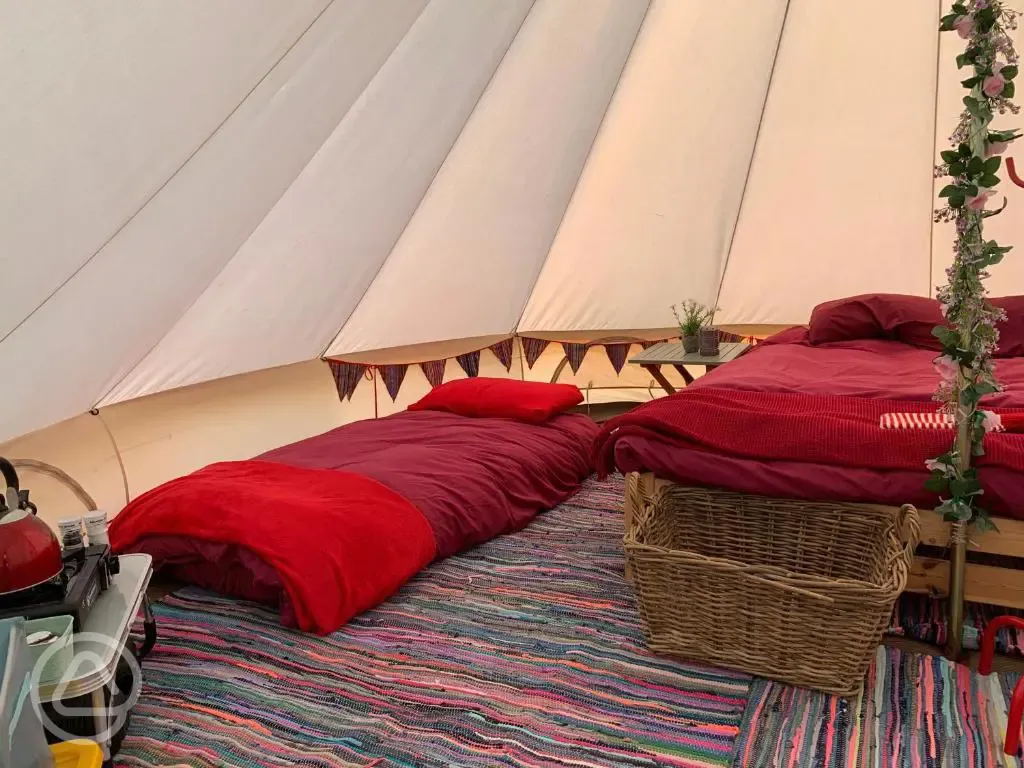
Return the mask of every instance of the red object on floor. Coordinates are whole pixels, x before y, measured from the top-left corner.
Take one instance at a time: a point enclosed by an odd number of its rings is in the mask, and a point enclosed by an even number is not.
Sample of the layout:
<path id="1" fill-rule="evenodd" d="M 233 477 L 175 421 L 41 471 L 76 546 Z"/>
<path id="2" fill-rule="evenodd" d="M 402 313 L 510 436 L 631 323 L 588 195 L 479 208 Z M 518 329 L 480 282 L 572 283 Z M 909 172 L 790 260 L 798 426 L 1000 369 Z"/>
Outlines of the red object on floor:
<path id="1" fill-rule="evenodd" d="M 221 462 L 164 484 L 136 498 L 111 523 L 108 537 L 117 552 L 143 551 L 147 536 L 187 534 L 190 539 L 243 547 L 259 556 L 278 573 L 300 629 L 321 634 L 333 632 L 359 613 L 384 601 L 409 579 L 434 559 L 437 549 L 430 523 L 409 501 L 377 481 L 351 472 L 293 467 L 268 461 Z"/>
<path id="2" fill-rule="evenodd" d="M 983 675 L 991 675 L 996 636 L 999 630 L 1008 627 L 1012 627 L 1018 630 L 1024 630 L 1024 618 L 1015 616 L 1004 615 L 993 619 L 986 627 L 982 637 L 978 672 Z M 1020 746 L 1021 723 L 1024 718 L 1024 678 L 1021 678 L 1015 686 L 1011 699 L 1007 720 L 1007 729 L 1004 740 L 1004 754 L 1015 756 Z"/>

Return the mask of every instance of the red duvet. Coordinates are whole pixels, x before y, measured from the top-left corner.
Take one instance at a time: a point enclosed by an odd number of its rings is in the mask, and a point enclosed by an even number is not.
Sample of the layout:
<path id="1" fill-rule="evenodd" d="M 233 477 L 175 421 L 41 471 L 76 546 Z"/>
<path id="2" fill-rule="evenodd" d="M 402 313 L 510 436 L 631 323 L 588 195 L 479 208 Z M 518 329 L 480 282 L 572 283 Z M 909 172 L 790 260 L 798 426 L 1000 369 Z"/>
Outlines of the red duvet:
<path id="1" fill-rule="evenodd" d="M 280 605 L 283 623 L 318 633 L 333 632 L 358 613 L 384 600 L 429 562 L 524 526 L 540 511 L 557 505 L 574 493 L 591 470 L 590 448 L 598 427 L 583 415 L 561 415 L 539 426 L 502 419 L 476 419 L 445 413 L 424 411 L 351 424 L 246 461 L 215 464 L 151 490 L 130 503 L 110 524 L 111 543 L 118 552 L 147 552 L 176 578 L 228 594 Z"/>
<path id="2" fill-rule="evenodd" d="M 811 347 L 805 329 L 794 329 L 702 378 L 679 395 L 644 406 L 609 423 L 599 443 L 603 469 L 613 465 L 622 471 L 646 471 L 686 484 L 710 486 L 766 496 L 898 504 L 909 502 L 926 507 L 937 502 L 935 496 L 922 488 L 927 477 L 923 462 L 948 448 L 952 435 L 947 432 L 895 431 L 877 429 L 876 415 L 887 411 L 927 411 L 937 407 L 931 399 L 937 380 L 932 362 L 937 352 L 880 339 L 850 341 Z M 981 474 L 986 507 L 997 514 L 1024 517 L 1024 466 L 1019 464 L 1024 435 L 991 435 Z M 1001 359 L 997 361 L 997 374 L 1006 391 L 985 400 L 985 406 L 998 411 L 1024 410 L 1024 358 Z M 685 413 L 695 420 L 687 433 L 674 429 Z M 787 415 L 789 405 L 776 409 L 780 397 L 797 408 Z M 715 406 L 715 401 L 742 405 L 740 408 Z"/>

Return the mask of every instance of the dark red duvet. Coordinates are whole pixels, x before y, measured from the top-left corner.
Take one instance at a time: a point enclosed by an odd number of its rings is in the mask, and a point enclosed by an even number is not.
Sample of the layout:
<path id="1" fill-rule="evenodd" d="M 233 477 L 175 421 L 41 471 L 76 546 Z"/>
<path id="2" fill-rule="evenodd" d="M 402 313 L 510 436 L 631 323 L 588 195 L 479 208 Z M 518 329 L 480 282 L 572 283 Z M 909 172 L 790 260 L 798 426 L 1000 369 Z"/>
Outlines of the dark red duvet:
<path id="1" fill-rule="evenodd" d="M 679 483 L 708 486 L 773 497 L 934 506 L 937 498 L 922 487 L 927 474 L 922 463 L 945 444 L 946 434 L 925 436 L 877 430 L 876 447 L 845 444 L 854 451 L 837 458 L 832 452 L 836 447 L 819 436 L 812 439 L 794 422 L 751 418 L 740 427 L 747 432 L 743 442 L 748 445 L 765 438 L 757 453 L 711 444 L 720 437 L 720 425 L 708 424 L 708 441 L 680 438 L 669 431 L 653 429 L 621 430 L 605 446 L 615 467 L 623 471 L 648 471 Z M 688 392 L 744 392 L 765 404 L 773 394 L 807 396 L 813 408 L 825 409 L 824 395 L 872 402 L 897 401 L 890 409 L 934 410 L 932 397 L 938 378 L 932 362 L 938 353 L 893 341 L 876 339 L 839 342 L 817 346 L 809 345 L 805 328 L 784 333 L 693 383 Z M 1010 462 L 982 467 L 980 474 L 985 490 L 984 505 L 994 513 L 1024 519 L 1024 474 Z M 1024 408 L 1024 358 L 998 359 L 996 373 L 1006 390 L 985 400 L 984 406 L 998 410 Z M 922 438 L 936 442 L 918 447 L 914 460 L 880 465 L 877 447 Z M 990 435 L 992 442 L 1009 445 L 1012 452 L 1024 448 L 1024 435 Z M 803 441 L 804 452 L 786 454 L 778 449 L 790 440 Z M 609 423 L 613 428 L 627 425 L 642 408 Z"/>
<path id="2" fill-rule="evenodd" d="M 525 526 L 540 511 L 557 505 L 574 493 L 591 471 L 590 450 L 598 428 L 588 417 L 567 413 L 538 426 L 505 419 L 481 419 L 422 410 L 351 424 L 244 461 L 215 464 L 153 489 L 131 502 L 111 523 L 110 538 L 116 552 L 149 552 L 156 563 L 179 579 L 230 594 L 280 605 L 284 623 L 321 634 L 334 631 L 351 617 L 384 600 L 426 564 Z"/>

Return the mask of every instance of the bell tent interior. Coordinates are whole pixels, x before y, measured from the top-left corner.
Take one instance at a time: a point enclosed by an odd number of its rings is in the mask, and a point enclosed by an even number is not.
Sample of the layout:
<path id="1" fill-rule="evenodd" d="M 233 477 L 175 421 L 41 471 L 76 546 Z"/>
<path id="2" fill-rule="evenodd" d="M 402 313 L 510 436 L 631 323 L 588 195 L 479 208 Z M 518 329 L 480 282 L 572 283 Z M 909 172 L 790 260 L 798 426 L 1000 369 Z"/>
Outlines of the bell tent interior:
<path id="1" fill-rule="evenodd" d="M 951 225 L 931 223 L 936 194 L 931 169 L 959 107 L 954 41 L 939 39 L 937 3 L 917 3 L 900 25 L 878 25 L 870 35 L 846 35 L 849 8 L 810 0 L 749 2 L 502 0 L 367 0 L 234 3 L 215 0 L 203 4 L 138 3 L 112 10 L 105 4 L 5 4 L 4 223 L 0 230 L 7 299 L 0 317 L 0 353 L 9 362 L 0 427 L 4 455 L 47 461 L 73 476 L 105 510 L 125 504 L 119 454 L 130 496 L 214 460 L 246 457 L 339 424 L 403 408 L 430 386 L 413 365 L 394 404 L 383 386 L 361 381 L 350 402 L 340 403 L 324 357 L 366 363 L 419 363 L 475 351 L 515 334 L 569 342 L 610 337 L 665 338 L 673 334 L 670 306 L 688 297 L 721 307 L 715 320 L 724 327 L 804 324 L 818 301 L 874 291 L 931 295 L 951 257 Z M 617 388 L 589 392 L 590 399 L 648 399 L 650 377 L 627 367 L 618 375 L 598 349 L 567 382 Z M 509 373 L 486 351 L 479 364 L 488 373 L 548 380 L 564 353 L 554 344 L 531 369 L 515 354 Z M 989 289 L 997 296 L 1022 290 L 1024 264 L 1009 259 L 994 272 Z M 1008 243 L 1022 240 L 1024 218 L 1004 215 L 991 224 Z M 48 497 L 49 481 L 33 479 L 43 514 L 57 515 L 70 501 Z M 445 375 L 462 375 L 452 359 Z"/>
<path id="2" fill-rule="evenodd" d="M 215 462 L 243 460 L 345 424 L 401 412 L 440 383 L 472 376 L 577 384 L 588 405 L 648 402 L 663 394 L 646 370 L 623 362 L 648 343 L 680 336 L 670 306 L 690 298 L 715 308 L 715 326 L 757 339 L 808 322 L 814 306 L 840 297 L 881 293 L 933 298 L 954 258 L 955 226 L 933 218 L 943 181 L 933 171 L 964 106 L 957 55 L 965 40 L 937 30 L 950 2 L 858 3 L 788 0 L 209 0 L 200 2 L 0 2 L 0 266 L 6 297 L 0 304 L 1 455 L 19 461 L 43 520 L 82 513 L 84 498 L 112 515 L 151 488 Z M 985 234 L 1007 244 L 1024 245 L 1024 193 L 1011 148 L 1003 157 L 1007 213 L 985 222 Z M 1012 256 L 994 268 L 986 286 L 992 296 L 1024 295 L 1024 260 Z"/>

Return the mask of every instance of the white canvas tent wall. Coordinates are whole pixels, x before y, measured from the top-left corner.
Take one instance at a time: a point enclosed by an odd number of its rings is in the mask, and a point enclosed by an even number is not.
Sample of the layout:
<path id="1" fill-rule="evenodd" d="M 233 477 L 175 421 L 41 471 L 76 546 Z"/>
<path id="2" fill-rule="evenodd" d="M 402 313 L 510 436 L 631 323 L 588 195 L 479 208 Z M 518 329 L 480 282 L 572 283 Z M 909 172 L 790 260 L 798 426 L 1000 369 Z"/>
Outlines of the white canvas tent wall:
<path id="1" fill-rule="evenodd" d="M 950 233 L 931 224 L 933 160 L 955 118 L 959 88 L 952 39 L 938 40 L 939 1 L 908 4 L 891 24 L 892 5 L 873 0 L 856 6 L 810 0 L 261 0 L 0 3 L 0 259 L 6 299 L 0 306 L 3 454 L 49 461 L 75 476 L 105 508 L 118 509 L 125 499 L 120 461 L 130 495 L 213 460 L 245 457 L 351 420 L 400 409 L 427 389 L 413 366 L 396 405 L 364 381 L 351 402 L 339 403 L 323 354 L 355 361 L 404 362 L 450 357 L 517 332 L 561 340 L 629 334 L 654 339 L 672 325 L 667 306 L 688 296 L 721 305 L 720 324 L 803 323 L 815 302 L 874 289 L 928 295 L 948 260 Z M 574 381 L 634 388 L 629 397 L 647 399 L 649 378 L 628 369 L 617 379 L 605 356 L 592 352 Z M 993 231 L 1008 242 L 1024 242 L 1023 191 L 1007 184 L 1011 213 L 993 221 Z M 554 345 L 531 371 L 517 359 L 508 375 L 485 350 L 481 373 L 547 379 L 562 355 Z M 992 281 L 996 293 L 1024 292 L 1024 261 L 1007 259 Z M 31 479 L 53 516 L 74 506 L 42 478 Z"/>

